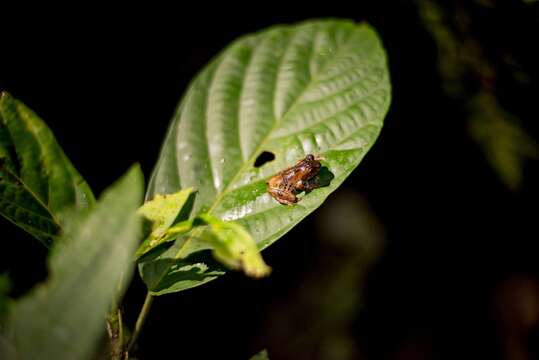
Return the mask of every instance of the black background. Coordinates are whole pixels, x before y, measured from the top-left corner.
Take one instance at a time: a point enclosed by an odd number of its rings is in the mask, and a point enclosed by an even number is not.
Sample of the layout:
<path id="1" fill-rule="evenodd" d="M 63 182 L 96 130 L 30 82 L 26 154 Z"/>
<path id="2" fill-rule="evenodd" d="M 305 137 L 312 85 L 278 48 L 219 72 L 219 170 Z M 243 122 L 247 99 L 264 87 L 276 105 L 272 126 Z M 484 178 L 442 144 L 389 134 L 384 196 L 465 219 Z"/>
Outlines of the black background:
<path id="1" fill-rule="evenodd" d="M 4 10 L 0 44 L 0 90 L 7 90 L 37 112 L 50 126 L 63 149 L 97 194 L 127 170 L 132 163 L 139 162 L 148 179 L 174 108 L 192 78 L 216 53 L 238 36 L 278 23 L 289 23 L 315 17 L 342 17 L 368 21 L 377 29 L 388 52 L 393 88 L 393 101 L 381 136 L 361 165 L 342 186 L 361 192 L 386 229 L 387 244 L 383 256 L 368 276 L 361 315 L 354 322 L 353 333 L 366 359 L 390 358 L 405 340 L 415 338 L 428 358 L 502 358 L 492 307 L 492 294 L 500 282 L 512 276 L 528 275 L 536 280 L 539 273 L 536 248 L 537 234 L 537 162 L 526 163 L 524 188 L 515 194 L 502 185 L 467 132 L 465 110 L 444 94 L 436 67 L 437 49 L 429 33 L 423 28 L 414 1 L 366 1 L 344 7 L 334 4 L 312 5 L 312 10 L 287 13 L 275 5 L 251 3 L 244 13 L 217 11 L 152 7 L 61 9 L 53 16 L 26 8 Z M 275 270 L 270 278 L 254 282 L 235 272 L 200 288 L 156 299 L 136 352 L 141 359 L 176 358 L 225 358 L 244 359 L 268 345 L 259 336 L 265 311 L 273 301 L 294 290 L 298 276 L 310 268 L 314 220 L 312 215 L 263 254 Z M 539 59 L 534 52 L 538 31 L 537 7 L 515 1 L 477 15 L 485 46 L 490 49 L 508 48 L 520 58 L 534 81 L 525 85 L 498 84 L 504 105 L 519 117 L 527 132 L 538 138 L 537 84 Z M 15 298 L 46 276 L 46 251 L 38 242 L 0 218 L 1 255 L 0 270 L 8 272 L 14 284 L 12 294 Z M 124 302 L 127 321 L 131 326 L 144 297 L 144 288 L 137 274 Z"/>

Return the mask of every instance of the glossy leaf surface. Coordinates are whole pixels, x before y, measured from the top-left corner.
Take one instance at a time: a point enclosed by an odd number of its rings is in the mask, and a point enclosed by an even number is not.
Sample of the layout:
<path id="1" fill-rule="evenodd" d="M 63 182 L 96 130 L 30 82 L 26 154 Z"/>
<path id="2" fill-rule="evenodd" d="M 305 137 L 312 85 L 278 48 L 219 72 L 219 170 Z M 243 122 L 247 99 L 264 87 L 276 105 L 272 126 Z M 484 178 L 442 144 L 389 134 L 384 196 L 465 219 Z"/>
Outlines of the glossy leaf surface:
<path id="1" fill-rule="evenodd" d="M 80 210 L 89 208 L 94 203 L 94 197 L 88 185 L 70 162 L 56 141 L 51 131 L 39 117 L 19 101 L 5 92 L 0 95 L 0 214 L 38 239 L 47 246 L 51 245 L 62 226 L 59 218 L 62 211 L 72 208 Z"/>
<path id="2" fill-rule="evenodd" d="M 192 82 L 173 119 L 150 183 L 147 195 L 174 193 L 182 188 L 194 187 L 198 192 L 193 214 L 205 211 L 223 220 L 237 222 L 247 229 L 262 250 L 288 231 L 323 202 L 356 167 L 377 138 L 390 102 L 390 84 L 385 53 L 376 32 L 368 25 L 338 20 L 320 20 L 289 26 L 277 26 L 235 41 L 211 62 Z M 198 241 L 202 230 L 196 229 L 189 234 L 182 236 L 171 246 L 156 249 L 141 260 L 140 268 L 143 279 L 154 294 L 173 292 L 199 285 L 223 274 L 223 270 L 211 264 L 207 246 Z M 300 202 L 291 206 L 280 205 L 267 193 L 266 182 L 271 176 L 292 165 L 308 153 L 324 155 L 323 169 L 333 177 L 328 185 L 301 196 Z M 275 159 L 260 166 L 255 166 L 256 159 L 263 151 L 275 154 Z"/>
<path id="3" fill-rule="evenodd" d="M 50 261 L 50 275 L 47 281 L 33 289 L 30 293 L 14 303 L 9 315 L 8 329 L 17 353 L 17 359 L 91 359 L 93 349 L 105 331 L 105 317 L 115 296 L 120 296 L 132 273 L 133 263 L 133 255 L 139 239 L 141 219 L 136 212 L 142 200 L 143 186 L 142 175 L 138 167 L 134 167 L 131 171 L 105 192 L 92 211 L 77 223 L 53 249 Z"/>

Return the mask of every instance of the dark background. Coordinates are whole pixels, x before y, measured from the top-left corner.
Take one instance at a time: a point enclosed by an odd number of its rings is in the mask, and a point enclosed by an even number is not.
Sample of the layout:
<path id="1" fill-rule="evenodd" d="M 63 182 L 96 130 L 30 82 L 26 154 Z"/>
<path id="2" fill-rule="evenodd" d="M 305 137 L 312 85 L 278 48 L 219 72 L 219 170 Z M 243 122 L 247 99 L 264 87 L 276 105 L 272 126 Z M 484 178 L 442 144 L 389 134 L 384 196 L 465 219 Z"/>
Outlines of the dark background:
<path id="1" fill-rule="evenodd" d="M 97 195 L 137 161 L 148 179 L 174 108 L 193 76 L 221 49 L 238 36 L 279 23 L 290 23 L 314 17 L 342 17 L 369 22 L 377 29 L 387 50 L 393 87 L 393 101 L 381 136 L 363 162 L 329 201 L 263 254 L 275 271 L 268 279 L 253 281 L 235 272 L 199 288 L 157 298 L 134 355 L 142 359 L 180 358 L 185 359 L 245 359 L 266 347 L 272 359 L 444 359 L 463 358 L 518 359 L 539 358 L 537 328 L 539 316 L 539 271 L 537 247 L 537 161 L 527 161 L 523 167 L 524 181 L 519 190 L 510 191 L 486 160 L 480 146 L 469 136 L 467 93 L 450 97 L 444 89 L 444 76 L 439 72 L 437 44 L 420 16 L 417 1 L 372 1 L 343 6 L 330 2 L 311 6 L 311 10 L 288 13 L 274 5 L 252 3 L 246 12 L 226 12 L 153 7 L 61 9 L 53 16 L 28 9 L 4 10 L 0 44 L 0 90 L 7 90 L 37 112 L 52 129 L 62 147 Z M 441 9 L 451 18 L 459 6 L 470 14 L 473 24 L 471 34 L 483 47 L 484 56 L 496 69 L 495 95 L 505 109 L 519 119 L 523 129 L 533 138 L 538 139 L 538 57 L 535 53 L 539 26 L 538 5 L 520 1 L 471 1 L 446 4 Z M 379 226 L 380 251 L 368 257 L 368 266 L 354 260 L 347 269 L 358 274 L 339 294 L 331 291 L 342 275 L 339 267 L 350 258 L 347 249 L 331 243 L 331 233 L 322 236 L 328 207 L 343 205 L 333 199 L 340 192 L 360 201 Z M 7 247 L 0 253 L 0 271 L 8 273 L 13 283 L 12 296 L 17 297 L 46 276 L 46 250 L 34 239 L 0 218 L 0 236 Z M 132 327 L 146 292 L 137 274 L 124 303 L 126 320 Z M 511 68 L 498 60 L 510 52 L 530 81 L 518 82 L 510 77 Z M 473 73 L 461 79 L 467 91 L 474 92 L 482 83 Z M 344 312 L 334 312 L 348 299 L 354 299 Z"/>

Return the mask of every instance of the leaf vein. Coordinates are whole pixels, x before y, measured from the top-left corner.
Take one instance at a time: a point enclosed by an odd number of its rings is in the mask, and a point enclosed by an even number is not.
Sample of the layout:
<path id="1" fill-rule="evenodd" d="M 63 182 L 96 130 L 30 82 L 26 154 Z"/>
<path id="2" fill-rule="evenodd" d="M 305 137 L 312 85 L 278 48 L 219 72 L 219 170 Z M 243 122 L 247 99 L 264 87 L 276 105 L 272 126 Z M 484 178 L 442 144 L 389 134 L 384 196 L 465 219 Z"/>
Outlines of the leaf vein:
<path id="1" fill-rule="evenodd" d="M 382 80 L 376 87 L 372 88 L 352 104 L 320 120 L 296 131 L 274 138 L 272 138 L 272 141 L 276 141 L 285 138 L 295 136 L 315 127 L 348 111 L 352 108 L 357 106 L 371 96 L 375 92 L 383 88 L 386 83 Z"/>
<path id="2" fill-rule="evenodd" d="M 12 172 L 9 168 L 5 167 L 4 170 L 18 182 L 19 182 L 24 189 L 46 210 L 49 214 L 54 223 L 61 229 L 62 229 L 62 227 L 60 223 L 46 204 L 32 191 L 18 175 Z"/>
<path id="3" fill-rule="evenodd" d="M 11 204 L 16 207 L 22 210 L 37 217 L 43 218 L 44 219 L 54 224 L 55 225 L 57 225 L 51 218 L 39 213 L 34 210 L 21 205 L 18 203 L 14 201 L 8 199 L 4 197 L 0 197 L 0 205 L 2 202 Z"/>

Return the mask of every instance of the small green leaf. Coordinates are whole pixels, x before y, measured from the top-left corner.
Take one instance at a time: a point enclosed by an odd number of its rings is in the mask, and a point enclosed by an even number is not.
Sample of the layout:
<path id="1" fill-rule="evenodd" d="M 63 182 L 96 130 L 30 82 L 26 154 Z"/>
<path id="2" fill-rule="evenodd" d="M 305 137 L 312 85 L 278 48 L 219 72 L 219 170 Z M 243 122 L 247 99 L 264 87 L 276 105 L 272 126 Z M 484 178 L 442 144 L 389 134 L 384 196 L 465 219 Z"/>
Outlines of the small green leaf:
<path id="1" fill-rule="evenodd" d="M 188 188 L 180 191 L 174 194 L 166 195 L 157 194 L 153 199 L 147 202 L 139 209 L 139 213 L 152 222 L 151 231 L 149 235 L 141 245 L 135 255 L 137 258 L 158 245 L 162 243 L 170 240 L 182 233 L 183 228 L 185 233 L 190 230 L 193 224 L 188 221 L 180 223 L 175 226 L 176 229 L 175 236 L 173 236 L 174 231 L 168 231 L 177 219 L 181 219 L 187 217 L 191 209 L 189 205 L 184 209 L 185 205 L 193 202 L 188 200 L 194 196 L 194 189 Z"/>
<path id="2" fill-rule="evenodd" d="M 173 241 L 181 235 L 187 233 L 193 228 L 194 224 L 194 219 L 190 219 L 178 223 L 168 229 L 162 234 L 158 236 L 150 234 L 142 243 L 137 250 L 135 254 L 135 258 L 139 258 L 153 249 L 165 243 Z"/>
<path id="3" fill-rule="evenodd" d="M 8 329 L 18 353 L 18 359 L 90 359 L 95 345 L 105 330 L 105 316 L 114 298 L 121 295 L 132 273 L 133 263 L 132 259 L 140 233 L 141 218 L 136 212 L 142 200 L 142 175 L 139 167 L 133 167 L 129 172 L 103 194 L 93 210 L 85 216 L 71 234 L 66 234 L 68 241 L 58 241 L 51 254 L 50 263 L 50 276 L 46 282 L 38 286 L 14 304 L 9 316 Z"/>
<path id="4" fill-rule="evenodd" d="M 72 208 L 83 210 L 89 208 L 94 202 L 94 197 L 88 185 L 70 162 L 56 141 L 51 131 L 39 117 L 18 100 L 4 92 L 0 94 L 0 214 L 32 235 L 49 247 L 62 227 L 59 217 L 62 212 Z"/>
<path id="5" fill-rule="evenodd" d="M 238 270 L 243 270 L 248 276 L 255 277 L 261 277 L 269 275 L 272 269 L 265 264 L 255 243 L 251 236 L 242 226 L 237 223 L 223 221 L 215 217 L 208 214 L 203 214 L 197 217 L 210 226 L 211 231 L 204 234 L 204 240 L 208 242 L 212 247 L 214 256 L 227 267 Z"/>
<path id="6" fill-rule="evenodd" d="M 290 26 L 278 26 L 238 39 L 217 56 L 193 81 L 174 116 L 148 187 L 148 197 L 158 194 L 174 193 L 182 188 L 194 187 L 198 191 L 193 213 L 206 212 L 224 221 L 233 221 L 247 229 L 261 250 L 270 245 L 323 203 L 327 196 L 338 187 L 357 166 L 374 143 L 381 129 L 390 101 L 390 84 L 385 52 L 376 33 L 370 26 L 342 20 L 316 20 Z M 173 245 L 163 245 L 149 253 L 140 263 L 140 273 L 152 293 L 161 294 L 178 291 L 203 284 L 224 273 L 222 268 L 213 266 L 208 245 L 200 240 L 205 230 L 199 226 L 188 235 L 180 236 Z M 266 181 L 272 176 L 303 158 L 309 153 L 323 155 L 325 172 L 332 175 L 327 185 L 304 195 L 299 203 L 289 206 L 280 205 L 267 192 Z M 271 152 L 276 159 L 260 166 L 255 166 L 256 159 L 264 152 Z"/>
<path id="7" fill-rule="evenodd" d="M 152 222 L 152 233 L 153 237 L 161 237 L 165 232 L 175 221 L 188 199 L 194 191 L 191 187 L 180 191 L 174 194 L 166 195 L 157 194 L 153 199 L 147 202 L 139 209 L 139 213 Z"/>
<path id="8" fill-rule="evenodd" d="M 152 238 L 152 235 L 138 248 L 136 256 L 139 257 L 156 247 L 179 236 L 187 233 L 195 227 L 204 226 L 209 226 L 207 231 L 203 232 L 199 239 L 204 242 L 212 248 L 215 258 L 229 268 L 239 270 L 243 270 L 248 276 L 255 277 L 260 277 L 268 275 L 271 270 L 264 262 L 253 239 L 247 231 L 239 224 L 232 222 L 226 222 L 208 214 L 201 214 L 191 219 L 181 222 L 167 229 L 163 227 L 159 228 L 159 237 Z M 158 201 L 164 204 L 161 200 L 164 197 L 158 196 Z M 157 208 L 154 213 L 159 211 Z M 156 228 L 159 226 L 154 224 Z"/>
<path id="9" fill-rule="evenodd" d="M 263 350 L 261 351 L 250 358 L 250 360 L 269 360 L 269 358 L 267 350 Z"/>

